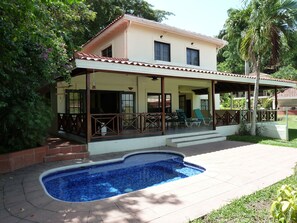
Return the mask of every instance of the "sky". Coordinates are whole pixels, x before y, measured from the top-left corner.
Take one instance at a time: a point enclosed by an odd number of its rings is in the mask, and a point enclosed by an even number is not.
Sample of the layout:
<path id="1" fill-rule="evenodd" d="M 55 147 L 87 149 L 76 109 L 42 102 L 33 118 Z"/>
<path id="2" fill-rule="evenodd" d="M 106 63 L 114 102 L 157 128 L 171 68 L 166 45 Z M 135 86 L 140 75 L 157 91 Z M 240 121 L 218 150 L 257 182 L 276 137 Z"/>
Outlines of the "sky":
<path id="1" fill-rule="evenodd" d="M 222 30 L 225 22 L 228 17 L 227 10 L 231 8 L 242 8 L 242 0 L 145 0 L 149 3 L 154 6 L 154 9 L 158 9 L 168 11 L 176 14 L 172 16 L 168 16 L 168 19 L 163 21 L 162 23 L 179 28 L 209 36 L 214 36 L 218 35 L 220 30 Z"/>

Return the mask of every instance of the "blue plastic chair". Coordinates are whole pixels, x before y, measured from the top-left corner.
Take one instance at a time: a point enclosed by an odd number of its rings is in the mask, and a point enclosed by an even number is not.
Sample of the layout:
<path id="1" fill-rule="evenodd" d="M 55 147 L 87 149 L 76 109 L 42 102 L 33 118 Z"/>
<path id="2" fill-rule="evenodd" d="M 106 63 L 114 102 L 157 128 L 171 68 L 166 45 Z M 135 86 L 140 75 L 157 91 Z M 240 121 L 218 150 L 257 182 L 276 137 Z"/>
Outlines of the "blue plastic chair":
<path id="1" fill-rule="evenodd" d="M 210 125 L 211 122 L 212 124 L 212 118 L 210 117 L 204 117 L 204 116 L 201 111 L 200 109 L 194 109 L 194 113 L 197 119 L 201 121 L 202 123 L 206 125 Z"/>
<path id="2" fill-rule="evenodd" d="M 178 118 L 178 122 L 181 124 L 183 124 L 188 127 L 190 127 L 194 125 L 195 123 L 198 126 L 200 126 L 201 122 L 202 121 L 200 121 L 196 118 L 187 118 L 185 112 L 181 109 L 177 109 L 176 112 Z"/>

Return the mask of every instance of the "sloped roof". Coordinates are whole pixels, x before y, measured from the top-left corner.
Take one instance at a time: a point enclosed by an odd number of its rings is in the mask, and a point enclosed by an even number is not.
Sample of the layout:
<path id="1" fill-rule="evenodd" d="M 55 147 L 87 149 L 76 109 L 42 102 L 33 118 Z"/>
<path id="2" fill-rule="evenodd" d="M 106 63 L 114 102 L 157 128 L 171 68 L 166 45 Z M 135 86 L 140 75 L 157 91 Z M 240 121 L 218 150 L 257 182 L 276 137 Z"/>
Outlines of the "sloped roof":
<path id="1" fill-rule="evenodd" d="M 278 97 L 279 99 L 286 98 L 296 98 L 297 96 L 297 89 L 295 88 L 289 88 L 284 91 L 280 93 L 278 93 Z"/>
<path id="2" fill-rule="evenodd" d="M 149 67 L 154 68 L 158 68 L 170 70 L 183 71 L 200 73 L 205 74 L 212 74 L 222 76 L 237 77 L 249 79 L 254 79 L 257 77 L 253 76 L 249 76 L 238 74 L 236 74 L 225 72 L 216 71 L 199 69 L 190 67 L 185 67 L 169 65 L 157 64 L 148 63 L 144 62 L 131 61 L 126 58 L 116 58 L 104 57 L 93 54 L 89 54 L 81 52 L 76 52 L 74 56 L 76 60 L 77 59 L 91 61 L 104 62 L 108 63 L 123 64 L 132 66 Z M 297 82 L 288 80 L 282 79 L 269 78 L 269 80 L 280 82 L 292 83 L 296 84 Z M 265 77 L 260 77 L 261 80 L 267 80 L 267 78 Z"/>
<path id="3" fill-rule="evenodd" d="M 107 26 L 96 34 L 95 36 L 85 43 L 82 47 L 86 46 L 94 40 L 98 38 L 100 38 L 101 35 L 107 31 L 117 27 L 120 23 L 132 22 L 135 23 L 145 26 L 153 28 L 171 33 L 177 34 L 183 36 L 189 37 L 214 44 L 221 48 L 227 44 L 228 43 L 224 40 L 194 32 L 175 27 L 167 25 L 168 24 L 160 23 L 155 21 L 142 18 L 135 16 L 125 14 L 121 16 L 120 16 L 113 21 Z"/>

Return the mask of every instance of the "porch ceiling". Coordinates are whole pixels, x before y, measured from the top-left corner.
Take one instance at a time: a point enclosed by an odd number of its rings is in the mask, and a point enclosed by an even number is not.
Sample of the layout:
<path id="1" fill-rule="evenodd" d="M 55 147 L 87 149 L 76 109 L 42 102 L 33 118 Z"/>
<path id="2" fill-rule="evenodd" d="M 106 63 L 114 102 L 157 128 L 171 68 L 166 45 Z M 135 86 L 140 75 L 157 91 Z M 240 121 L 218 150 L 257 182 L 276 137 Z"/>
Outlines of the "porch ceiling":
<path id="1" fill-rule="evenodd" d="M 218 82 L 215 86 L 215 93 L 224 93 L 237 92 L 241 92 L 248 91 L 249 85 L 250 84 L 244 84 L 228 82 Z M 198 95 L 204 94 L 208 94 L 208 89 L 206 88 L 202 88 L 204 89 L 193 89 L 193 92 Z M 275 86 L 271 86 L 261 85 L 259 86 L 260 90 L 273 90 Z M 251 92 L 252 91 L 254 90 L 254 85 L 250 85 Z"/>

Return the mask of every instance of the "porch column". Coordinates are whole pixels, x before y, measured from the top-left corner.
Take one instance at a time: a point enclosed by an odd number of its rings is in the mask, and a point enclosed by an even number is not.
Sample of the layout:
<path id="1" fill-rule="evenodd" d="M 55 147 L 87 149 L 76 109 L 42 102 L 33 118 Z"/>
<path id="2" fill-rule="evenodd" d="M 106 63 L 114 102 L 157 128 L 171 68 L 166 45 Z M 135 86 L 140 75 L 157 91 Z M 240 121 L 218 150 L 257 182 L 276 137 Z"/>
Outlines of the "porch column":
<path id="1" fill-rule="evenodd" d="M 275 108 L 276 112 L 275 113 L 275 121 L 277 121 L 277 116 L 278 102 L 277 92 L 277 88 L 275 85 L 274 89 L 275 97 Z"/>
<path id="2" fill-rule="evenodd" d="M 87 69 L 86 74 L 86 143 L 89 143 L 91 140 L 91 122 L 90 105 L 90 74 Z"/>
<path id="3" fill-rule="evenodd" d="M 166 101 L 165 103 L 166 97 L 165 99 L 164 81 L 164 77 L 161 77 L 161 93 L 162 109 L 161 120 L 162 124 L 161 122 L 161 127 L 162 135 L 166 134 L 165 133 L 165 109 Z"/>
<path id="4" fill-rule="evenodd" d="M 212 81 L 211 88 L 212 104 L 212 112 L 213 116 L 212 114 L 213 121 L 212 119 L 213 125 L 213 130 L 216 130 L 216 119 L 215 104 L 215 85 L 216 83 L 213 79 Z"/>

